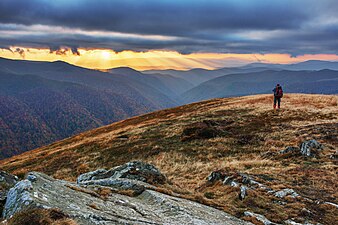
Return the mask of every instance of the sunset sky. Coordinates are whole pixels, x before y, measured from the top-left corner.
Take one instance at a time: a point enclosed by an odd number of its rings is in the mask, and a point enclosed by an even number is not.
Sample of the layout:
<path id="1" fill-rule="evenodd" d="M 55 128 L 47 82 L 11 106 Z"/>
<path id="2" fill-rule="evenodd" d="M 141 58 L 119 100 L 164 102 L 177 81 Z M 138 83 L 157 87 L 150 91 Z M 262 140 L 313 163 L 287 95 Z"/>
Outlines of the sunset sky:
<path id="1" fill-rule="evenodd" d="M 152 69 L 167 69 L 214 68 L 243 65 L 253 62 L 282 63 L 293 63 L 312 59 L 338 61 L 338 4 L 336 0 L 217 0 L 116 0 L 59 0 L 55 1 L 45 0 L 0 0 L 0 57 L 18 59 L 52 61 L 61 60 L 84 67 L 103 69 L 122 66 L 128 66 L 139 70 Z"/>

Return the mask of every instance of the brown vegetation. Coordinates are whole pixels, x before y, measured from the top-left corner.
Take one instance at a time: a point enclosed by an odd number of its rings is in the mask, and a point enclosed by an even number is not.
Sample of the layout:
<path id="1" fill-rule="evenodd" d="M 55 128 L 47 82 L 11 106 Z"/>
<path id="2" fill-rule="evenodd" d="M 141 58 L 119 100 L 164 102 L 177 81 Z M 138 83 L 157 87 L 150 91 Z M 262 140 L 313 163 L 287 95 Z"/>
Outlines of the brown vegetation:
<path id="1" fill-rule="evenodd" d="M 304 219 L 325 224 L 332 224 L 337 220 L 337 209 L 322 205 L 316 207 L 310 200 L 317 200 L 338 203 L 337 180 L 337 160 L 329 157 L 338 150 L 338 96 L 290 94 L 283 97 L 281 111 L 274 113 L 272 109 L 272 97 L 267 95 L 262 95 L 211 100 L 156 112 L 129 119 L 96 129 L 0 162 L 0 169 L 20 175 L 32 170 L 41 171 L 58 178 L 73 180 L 81 173 L 99 168 L 110 168 L 134 160 L 142 160 L 153 164 L 167 176 L 169 183 L 159 187 L 159 191 L 190 199 L 219 208 L 239 217 L 243 217 L 243 211 L 250 211 L 262 214 L 274 222 L 280 222 L 293 218 L 300 222 Z M 238 197 L 239 188 L 221 184 L 217 182 L 210 186 L 206 185 L 206 177 L 215 170 L 222 170 L 229 174 L 244 173 L 249 175 L 259 182 L 275 190 L 291 188 L 309 200 L 285 198 L 283 204 L 279 203 L 280 199 L 259 189 L 248 191 L 248 195 L 242 202 Z M 314 138 L 325 146 L 317 158 L 307 158 L 294 154 L 280 156 L 278 152 L 289 146 L 298 146 L 303 141 Z M 304 208 L 310 211 L 310 214 L 304 214 Z"/>
<path id="2" fill-rule="evenodd" d="M 10 219 L 6 222 L 6 224 L 11 225 L 33 225 L 31 224 L 38 225 L 77 225 L 77 223 L 66 215 L 60 211 L 56 209 L 29 209 L 27 210 L 21 211 L 17 213 Z"/>

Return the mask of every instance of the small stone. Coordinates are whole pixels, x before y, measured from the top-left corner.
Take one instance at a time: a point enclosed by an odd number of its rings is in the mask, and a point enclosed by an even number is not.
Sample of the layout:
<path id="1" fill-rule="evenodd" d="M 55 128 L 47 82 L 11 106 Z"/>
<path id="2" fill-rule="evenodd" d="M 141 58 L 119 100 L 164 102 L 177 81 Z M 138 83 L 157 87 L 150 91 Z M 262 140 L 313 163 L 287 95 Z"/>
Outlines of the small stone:
<path id="1" fill-rule="evenodd" d="M 302 208 L 301 213 L 302 216 L 304 217 L 308 217 L 313 216 L 313 213 L 309 210 L 305 208 Z"/>
<path id="2" fill-rule="evenodd" d="M 223 183 L 225 185 L 227 185 L 231 183 L 233 179 L 233 177 L 232 176 L 228 176 L 224 178 Z"/>
<path id="3" fill-rule="evenodd" d="M 338 159 L 338 149 L 334 154 L 330 155 L 330 159 Z"/>
<path id="4" fill-rule="evenodd" d="M 306 157 L 314 157 L 318 155 L 320 151 L 324 147 L 320 143 L 313 139 L 312 140 L 306 141 L 301 144 L 300 149 L 301 154 Z"/>
<path id="5" fill-rule="evenodd" d="M 240 200 L 244 200 L 245 196 L 246 198 L 247 192 L 247 187 L 244 185 L 243 184 L 240 188 L 240 192 L 239 197 Z"/>
<path id="6" fill-rule="evenodd" d="M 324 204 L 326 204 L 336 207 L 338 210 L 338 204 L 337 204 L 330 202 L 324 202 Z"/>
<path id="7" fill-rule="evenodd" d="M 291 225 L 303 225 L 303 224 L 295 222 L 291 220 L 288 220 L 284 221 L 284 224 Z"/>
<path id="8" fill-rule="evenodd" d="M 207 178 L 208 181 L 212 183 L 217 182 L 215 181 L 221 180 L 224 175 L 223 176 L 222 172 L 218 171 L 213 171 Z"/>
<path id="9" fill-rule="evenodd" d="M 283 150 L 282 150 L 278 153 L 281 154 L 294 153 L 300 150 L 298 147 L 289 146 L 287 147 Z"/>
<path id="10" fill-rule="evenodd" d="M 258 214 L 247 211 L 245 211 L 244 214 L 246 216 L 254 217 L 255 218 L 259 221 L 263 223 L 265 225 L 277 225 L 276 223 L 272 222 L 265 217 L 265 216 Z"/>
<path id="11" fill-rule="evenodd" d="M 274 195 L 279 198 L 283 198 L 288 195 L 292 195 L 290 196 L 294 198 L 300 195 L 297 193 L 292 189 L 283 189 L 281 190 L 276 192 Z"/>
<path id="12" fill-rule="evenodd" d="M 28 174 L 27 179 L 28 180 L 32 182 L 35 182 L 37 178 L 36 177 L 36 176 L 32 174 Z"/>
<path id="13" fill-rule="evenodd" d="M 252 180 L 248 175 L 242 174 L 241 175 L 243 179 L 242 180 L 243 185 L 244 184 L 249 184 L 253 181 Z"/>
<path id="14" fill-rule="evenodd" d="M 233 181 L 231 181 L 230 184 L 230 186 L 234 187 L 238 187 L 239 185 L 237 182 Z"/>

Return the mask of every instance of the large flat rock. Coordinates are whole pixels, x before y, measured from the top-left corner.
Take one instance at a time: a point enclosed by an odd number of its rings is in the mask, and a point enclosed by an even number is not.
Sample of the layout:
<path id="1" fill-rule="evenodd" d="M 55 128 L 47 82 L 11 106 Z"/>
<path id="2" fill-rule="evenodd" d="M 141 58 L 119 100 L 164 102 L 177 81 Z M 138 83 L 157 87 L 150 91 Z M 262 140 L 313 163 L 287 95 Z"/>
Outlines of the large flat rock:
<path id="1" fill-rule="evenodd" d="M 225 224 L 229 225 L 236 224 L 250 224 L 219 210 L 191 201 L 170 196 L 151 190 L 147 189 L 136 197 L 131 197 L 118 194 L 112 194 L 107 198 L 102 198 L 98 195 L 90 190 L 80 186 L 75 183 L 54 179 L 44 174 L 35 172 L 31 172 L 27 177 L 27 179 L 19 182 L 9 191 L 3 215 L 7 219 L 17 212 L 26 208 L 32 207 L 47 208 L 58 208 L 66 214 L 70 216 L 80 224 L 174 224 Z"/>

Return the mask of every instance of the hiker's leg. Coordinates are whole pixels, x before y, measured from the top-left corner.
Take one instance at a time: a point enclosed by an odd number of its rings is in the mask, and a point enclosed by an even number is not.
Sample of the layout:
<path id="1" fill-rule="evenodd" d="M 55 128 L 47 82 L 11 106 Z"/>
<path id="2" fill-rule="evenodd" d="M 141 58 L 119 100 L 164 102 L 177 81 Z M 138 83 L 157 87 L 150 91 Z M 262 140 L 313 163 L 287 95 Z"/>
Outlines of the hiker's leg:
<path id="1" fill-rule="evenodd" d="M 274 102 L 273 107 L 275 110 L 276 107 L 277 99 L 278 98 L 274 97 Z"/>
<path id="2" fill-rule="evenodd" d="M 278 109 L 280 109 L 281 98 L 278 98 Z"/>

